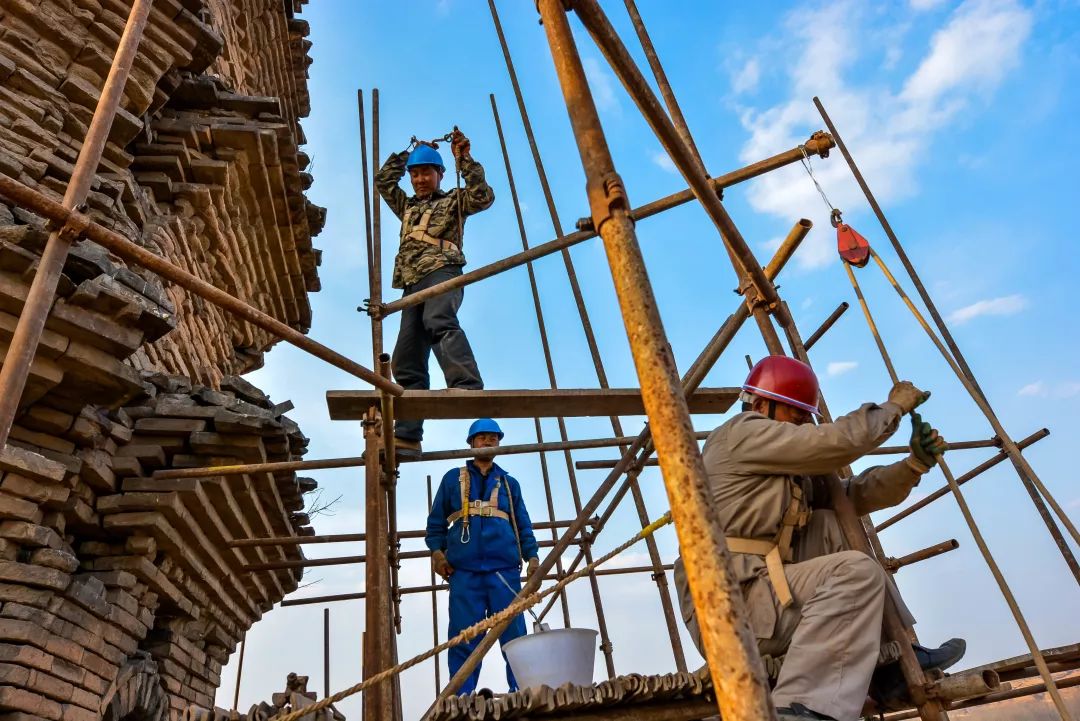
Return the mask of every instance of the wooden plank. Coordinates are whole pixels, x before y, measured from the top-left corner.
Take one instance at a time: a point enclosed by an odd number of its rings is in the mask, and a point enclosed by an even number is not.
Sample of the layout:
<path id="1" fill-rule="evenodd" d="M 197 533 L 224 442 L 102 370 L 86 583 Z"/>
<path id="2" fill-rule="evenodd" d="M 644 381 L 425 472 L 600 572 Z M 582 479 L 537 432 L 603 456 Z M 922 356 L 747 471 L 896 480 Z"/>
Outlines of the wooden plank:
<path id="1" fill-rule="evenodd" d="M 399 419 L 463 419 L 481 417 L 508 418 L 606 416 L 645 415 L 639 389 L 488 390 L 480 391 L 450 389 L 437 391 L 408 391 L 394 400 L 395 417 Z M 375 391 L 331 391 L 326 392 L 331 420 L 361 420 L 369 406 L 379 406 L 379 393 Z M 727 411 L 737 399 L 740 391 L 736 388 L 699 388 L 689 400 L 690 413 L 717 414 Z"/>

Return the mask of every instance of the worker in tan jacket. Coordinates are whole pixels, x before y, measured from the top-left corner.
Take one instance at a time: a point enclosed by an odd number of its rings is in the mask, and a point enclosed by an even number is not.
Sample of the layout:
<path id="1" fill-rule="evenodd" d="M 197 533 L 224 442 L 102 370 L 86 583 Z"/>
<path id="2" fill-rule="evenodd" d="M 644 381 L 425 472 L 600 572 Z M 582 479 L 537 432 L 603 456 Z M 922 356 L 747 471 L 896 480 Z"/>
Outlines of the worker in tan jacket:
<path id="1" fill-rule="evenodd" d="M 880 445 L 896 431 L 899 420 L 930 396 L 906 381 L 895 384 L 884 404 L 869 403 L 831 423 L 813 424 L 812 417 L 818 413 L 818 381 L 809 366 L 790 358 L 771 355 L 755 365 L 743 386 L 744 411 L 718 427 L 707 439 L 702 452 L 707 473 L 714 520 L 724 529 L 736 579 L 740 583 L 761 654 L 785 657 L 772 697 L 781 719 L 858 719 L 879 656 L 885 595 L 891 582 L 876 560 L 858 551 L 847 550 L 822 475 L 835 473 Z M 894 464 L 874 467 L 843 482 L 860 516 L 902 502 L 944 449 L 944 440 L 915 414 L 910 456 Z M 704 652 L 685 573 L 679 558 L 674 571 L 684 619 L 695 644 Z M 937 650 L 917 647 L 923 666 L 942 668 L 960 659 L 965 643 L 955 638 Z"/>

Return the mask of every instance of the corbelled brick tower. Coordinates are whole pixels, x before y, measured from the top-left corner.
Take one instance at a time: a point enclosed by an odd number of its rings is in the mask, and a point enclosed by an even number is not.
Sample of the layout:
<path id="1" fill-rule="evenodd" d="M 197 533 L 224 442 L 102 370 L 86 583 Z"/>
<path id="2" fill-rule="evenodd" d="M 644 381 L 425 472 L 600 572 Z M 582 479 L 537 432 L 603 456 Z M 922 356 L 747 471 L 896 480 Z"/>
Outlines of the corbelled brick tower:
<path id="1" fill-rule="evenodd" d="M 285 415 L 290 405 L 274 402 L 238 375 L 260 366 L 275 337 L 136 267 L 130 267 L 92 241 L 80 240 L 67 260 L 0 468 L 0 718 L 72 721 L 167 719 L 211 709 L 222 666 L 251 625 L 298 584 L 297 570 L 251 571 L 254 564 L 301 557 L 296 547 L 234 547 L 233 539 L 310 534 L 303 498 L 315 484 L 288 472 L 167 480 L 153 477 L 156 470 L 234 463 L 298 459 L 308 441 Z M 308 113 L 306 23 L 297 18 L 300 0 L 156 0 L 85 208 L 91 218 L 301 332 L 312 323 L 308 293 L 318 290 L 319 253 L 311 245 L 325 215 L 303 195 L 311 183 L 299 120 Z M 0 172 L 58 199 L 63 195 L 131 7 L 131 0 L 3 0 L 0 4 Z M 50 229 L 44 219 L 0 201 L 0 356 L 5 355 Z"/>

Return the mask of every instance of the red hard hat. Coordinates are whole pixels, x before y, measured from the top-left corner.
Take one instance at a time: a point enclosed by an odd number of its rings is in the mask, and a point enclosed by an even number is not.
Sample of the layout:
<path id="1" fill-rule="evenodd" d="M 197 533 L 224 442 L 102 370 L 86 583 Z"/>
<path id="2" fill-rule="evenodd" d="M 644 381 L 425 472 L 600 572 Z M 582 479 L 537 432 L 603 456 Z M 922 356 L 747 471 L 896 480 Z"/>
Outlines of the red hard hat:
<path id="1" fill-rule="evenodd" d="M 776 401 L 820 415 L 818 408 L 819 394 L 819 386 L 817 378 L 810 366 L 798 360 L 784 356 L 767 356 L 754 365 L 741 389 L 751 394 Z"/>

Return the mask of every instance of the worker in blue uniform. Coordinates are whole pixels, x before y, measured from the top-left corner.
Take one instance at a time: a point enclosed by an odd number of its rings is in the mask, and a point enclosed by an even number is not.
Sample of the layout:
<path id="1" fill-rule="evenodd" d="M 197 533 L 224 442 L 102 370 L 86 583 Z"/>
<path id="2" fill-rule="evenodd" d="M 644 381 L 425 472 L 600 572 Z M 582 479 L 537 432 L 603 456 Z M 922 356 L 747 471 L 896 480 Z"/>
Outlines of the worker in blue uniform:
<path id="1" fill-rule="evenodd" d="M 449 582 L 449 637 L 506 608 L 519 591 L 522 562 L 526 562 L 529 576 L 538 568 L 538 547 L 518 482 L 494 462 L 494 451 L 505 434 L 493 419 L 483 418 L 472 423 L 467 436 L 468 446 L 477 449 L 477 455 L 463 467 L 451 469 L 442 478 L 427 521 L 426 544 L 432 552 L 433 570 Z M 451 676 L 457 672 L 480 641 L 478 637 L 448 649 L 448 665 Z M 501 645 L 526 634 L 525 619 L 519 614 L 500 636 Z M 460 688 L 460 694 L 470 694 L 475 690 L 480 672 L 479 664 Z M 517 689 L 516 680 L 507 662 L 507 680 L 510 692 Z"/>

